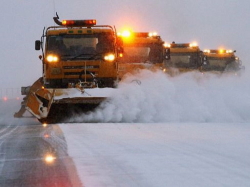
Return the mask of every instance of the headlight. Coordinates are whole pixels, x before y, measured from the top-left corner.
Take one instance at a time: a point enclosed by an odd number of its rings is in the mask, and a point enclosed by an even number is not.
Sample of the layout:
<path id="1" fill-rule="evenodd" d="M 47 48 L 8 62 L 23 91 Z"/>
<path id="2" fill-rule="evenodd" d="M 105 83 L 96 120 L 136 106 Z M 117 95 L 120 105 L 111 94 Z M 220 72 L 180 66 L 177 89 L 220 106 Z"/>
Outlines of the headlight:
<path id="1" fill-rule="evenodd" d="M 47 56 L 46 59 L 48 62 L 58 62 L 59 61 L 59 57 L 56 55 L 51 54 Z"/>
<path id="2" fill-rule="evenodd" d="M 47 164 L 51 164 L 55 162 L 56 157 L 55 156 L 51 154 L 46 154 L 48 155 L 45 155 L 44 159 Z"/>
<path id="3" fill-rule="evenodd" d="M 115 60 L 115 55 L 113 54 L 108 54 L 104 56 L 104 60 L 109 61 L 111 62 Z"/>

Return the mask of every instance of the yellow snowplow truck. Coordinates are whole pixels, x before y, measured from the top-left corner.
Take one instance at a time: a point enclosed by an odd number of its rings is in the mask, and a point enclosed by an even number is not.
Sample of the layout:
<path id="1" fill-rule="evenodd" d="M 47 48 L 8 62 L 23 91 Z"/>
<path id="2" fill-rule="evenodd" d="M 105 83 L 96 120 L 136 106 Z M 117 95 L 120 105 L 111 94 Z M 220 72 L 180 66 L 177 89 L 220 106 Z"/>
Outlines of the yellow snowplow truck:
<path id="1" fill-rule="evenodd" d="M 110 25 L 96 25 L 96 20 L 67 20 L 59 21 L 59 16 L 53 18 L 55 22 L 58 26 L 51 26 L 46 29 L 41 39 L 35 42 L 35 49 L 38 50 L 42 49 L 42 56 L 41 54 L 43 77 L 38 79 L 31 87 L 22 87 L 22 94 L 26 95 L 21 108 L 14 116 L 17 117 L 22 117 L 26 109 L 42 123 L 53 123 L 62 122 L 76 113 L 85 112 L 92 110 L 96 107 L 103 101 L 112 95 L 115 89 L 117 80 L 117 70 L 118 66 L 117 61 L 118 54 L 122 51 L 121 43 L 118 42 L 115 30 Z"/>
<path id="2" fill-rule="evenodd" d="M 178 73 L 182 72 L 186 72 L 199 69 L 202 63 L 202 53 L 199 47 L 196 43 L 177 43 L 173 42 L 170 44 L 165 44 L 165 45 L 170 51 L 170 58 L 167 59 L 165 64 L 166 68 L 166 72 L 172 75 L 178 74 Z"/>
<path id="3" fill-rule="evenodd" d="M 164 60 L 168 57 L 166 52 L 166 48 L 163 46 L 164 42 L 161 38 L 157 33 L 143 32 L 139 32 L 123 31 L 122 33 L 118 33 L 118 36 L 123 43 L 123 57 L 119 59 L 118 68 L 118 73 L 120 80 L 127 73 L 135 73 L 139 71 L 137 70 L 143 69 L 158 70 L 164 68 Z"/>
<path id="4" fill-rule="evenodd" d="M 245 69 L 243 65 L 242 67 L 242 63 L 239 59 L 235 54 L 236 51 L 234 50 L 227 50 L 221 49 L 215 50 L 209 49 L 211 50 L 204 50 L 203 53 L 203 60 L 201 70 L 203 72 L 213 72 L 222 73 L 229 72 L 237 74 L 240 74 L 241 70 L 243 70 Z"/>

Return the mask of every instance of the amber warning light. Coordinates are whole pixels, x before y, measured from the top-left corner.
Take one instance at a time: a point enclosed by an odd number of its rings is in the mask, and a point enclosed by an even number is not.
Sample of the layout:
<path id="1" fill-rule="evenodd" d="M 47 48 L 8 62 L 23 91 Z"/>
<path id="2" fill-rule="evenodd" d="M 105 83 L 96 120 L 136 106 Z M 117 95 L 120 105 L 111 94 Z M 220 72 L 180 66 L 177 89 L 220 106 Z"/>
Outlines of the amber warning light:
<path id="1" fill-rule="evenodd" d="M 62 23 L 63 26 L 92 26 L 96 25 L 96 20 L 94 19 L 90 19 L 92 20 L 63 20 Z"/>

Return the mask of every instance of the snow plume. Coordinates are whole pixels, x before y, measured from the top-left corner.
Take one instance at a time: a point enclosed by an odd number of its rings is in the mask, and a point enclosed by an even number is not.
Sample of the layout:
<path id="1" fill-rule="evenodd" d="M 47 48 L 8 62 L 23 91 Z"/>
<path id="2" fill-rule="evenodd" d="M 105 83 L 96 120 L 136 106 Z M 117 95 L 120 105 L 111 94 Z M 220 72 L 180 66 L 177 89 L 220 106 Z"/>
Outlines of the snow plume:
<path id="1" fill-rule="evenodd" d="M 171 77 L 161 72 L 152 72 L 147 70 L 143 70 L 135 75 L 130 74 L 119 84 L 118 89 L 115 95 L 107 101 L 103 103 L 93 112 L 76 117 L 69 121 L 76 122 L 129 122 L 190 122 L 250 122 L 250 82 L 245 73 L 241 76 L 229 75 L 220 76 L 213 74 L 202 74 L 199 72 L 193 72 L 185 73 L 175 77 Z"/>

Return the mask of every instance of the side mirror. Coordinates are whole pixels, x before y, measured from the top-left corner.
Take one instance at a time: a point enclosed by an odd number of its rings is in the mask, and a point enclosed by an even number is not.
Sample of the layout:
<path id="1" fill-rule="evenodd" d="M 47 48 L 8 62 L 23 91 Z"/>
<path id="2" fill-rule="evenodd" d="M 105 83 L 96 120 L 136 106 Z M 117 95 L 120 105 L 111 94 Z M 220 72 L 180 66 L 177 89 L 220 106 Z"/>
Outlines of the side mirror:
<path id="1" fill-rule="evenodd" d="M 35 50 L 40 50 L 41 46 L 41 41 L 40 40 L 36 40 L 35 43 Z"/>

